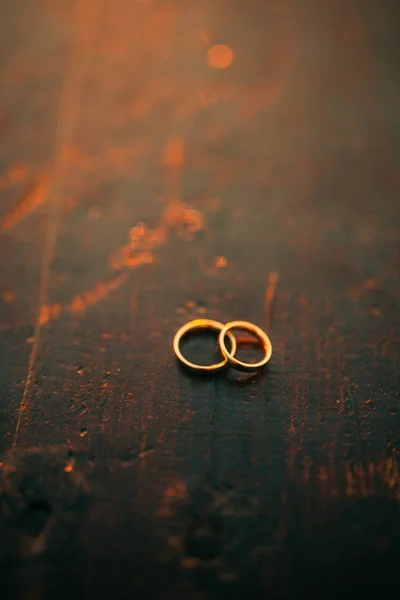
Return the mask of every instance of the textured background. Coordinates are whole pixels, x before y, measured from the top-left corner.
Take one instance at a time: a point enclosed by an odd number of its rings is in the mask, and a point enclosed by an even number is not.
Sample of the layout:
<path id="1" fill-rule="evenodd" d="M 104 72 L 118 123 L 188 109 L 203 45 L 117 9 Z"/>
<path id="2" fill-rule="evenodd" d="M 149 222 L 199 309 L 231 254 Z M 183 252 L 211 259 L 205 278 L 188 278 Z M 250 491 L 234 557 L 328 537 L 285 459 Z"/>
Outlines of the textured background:
<path id="1" fill-rule="evenodd" d="M 4 597 L 33 599 L 110 597 L 253 598 L 335 597 L 344 590 L 381 593 L 391 588 L 400 550 L 399 266 L 400 120 L 398 4 L 387 0 L 140 0 L 2 0 L 0 32 L 0 234 L 0 516 L 0 590 Z M 194 377 L 178 369 L 170 346 L 179 325 L 196 316 L 251 320 L 268 329 L 275 350 L 268 371 L 244 381 L 233 372 L 212 380 Z M 192 340 L 187 352 L 207 359 L 203 340 Z"/>

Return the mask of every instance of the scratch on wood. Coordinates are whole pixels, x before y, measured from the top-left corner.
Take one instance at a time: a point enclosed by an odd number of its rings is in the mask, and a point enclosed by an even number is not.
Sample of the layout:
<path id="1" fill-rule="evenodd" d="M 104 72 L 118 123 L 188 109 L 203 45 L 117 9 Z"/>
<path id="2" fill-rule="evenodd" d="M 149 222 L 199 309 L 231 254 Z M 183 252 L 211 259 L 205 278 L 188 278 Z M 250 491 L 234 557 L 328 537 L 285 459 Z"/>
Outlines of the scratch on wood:
<path id="1" fill-rule="evenodd" d="M 86 291 L 79 295 L 75 296 L 70 305 L 66 308 L 72 313 L 78 312 L 85 309 L 89 306 L 96 304 L 108 294 L 118 289 L 125 283 L 129 276 L 129 272 L 125 272 L 115 277 L 114 277 L 107 281 L 100 282 L 93 288 Z"/>
<path id="2" fill-rule="evenodd" d="M 173 231 L 186 239 L 191 239 L 193 235 L 203 229 L 204 225 L 204 218 L 201 212 L 186 205 L 186 203 L 178 199 L 175 199 L 168 202 L 161 216 L 159 223 L 154 229 L 148 228 L 145 223 L 139 223 L 129 231 L 129 243 L 120 248 L 111 255 L 110 262 L 110 267 L 114 270 L 119 270 L 125 267 L 134 269 L 144 264 L 150 264 L 153 260 L 153 251 L 167 242 L 169 231 Z"/>
<path id="3" fill-rule="evenodd" d="M 362 464 L 358 463 L 353 464 L 349 462 L 346 466 L 345 474 L 346 484 L 346 489 L 345 494 L 349 497 L 357 496 L 366 497 L 368 493 L 366 482 L 366 475 Z"/>
<path id="4" fill-rule="evenodd" d="M 276 291 L 277 284 L 279 280 L 280 276 L 279 272 L 273 270 L 269 275 L 267 280 L 267 284 L 265 294 L 265 313 L 266 327 L 268 331 L 271 321 L 272 309 Z"/>
<path id="5" fill-rule="evenodd" d="M 25 218 L 38 207 L 47 201 L 49 188 L 49 179 L 47 175 L 42 175 L 33 183 L 28 191 L 19 199 L 8 213 L 3 219 L 2 224 L 2 230 L 6 231 L 14 228 L 19 222 Z"/>
<path id="6" fill-rule="evenodd" d="M 111 292 L 117 289 L 126 282 L 130 275 L 127 269 L 131 270 L 136 269 L 144 265 L 150 264 L 154 261 L 153 251 L 168 241 L 171 230 L 185 239 L 191 239 L 193 235 L 202 229 L 204 225 L 204 218 L 201 212 L 187 206 L 183 201 L 176 199 L 167 204 L 161 216 L 158 226 L 152 230 L 143 223 L 139 223 L 129 231 L 129 243 L 112 253 L 110 260 L 110 269 L 123 272 L 108 280 L 99 282 L 96 286 L 74 297 L 70 303 L 65 305 L 55 304 L 50 305 L 43 303 L 40 309 L 39 319 L 40 327 L 51 320 L 59 318 L 62 313 L 74 314 L 96 304 Z"/>
<path id="7" fill-rule="evenodd" d="M 394 453 L 391 456 L 378 462 L 375 466 L 375 470 L 379 475 L 383 483 L 387 486 L 389 490 L 395 490 L 399 492 L 398 495 L 400 500 L 400 471 L 399 466 Z"/>
<path id="8" fill-rule="evenodd" d="M 59 318 L 62 313 L 76 314 L 82 312 L 90 306 L 95 305 L 110 293 L 120 288 L 126 281 L 129 277 L 130 273 L 126 271 L 107 280 L 99 282 L 93 287 L 75 296 L 69 304 L 63 305 L 58 304 L 46 305 L 42 305 L 39 317 L 40 323 L 42 326 L 49 321 Z"/>
<path id="9" fill-rule="evenodd" d="M 366 471 L 362 460 L 356 461 L 346 461 L 342 463 L 340 469 L 331 465 L 314 465 L 308 456 L 303 460 L 299 477 L 305 488 L 309 487 L 314 488 L 316 482 L 322 495 L 325 499 L 357 498 L 363 498 L 375 495 L 379 486 L 383 486 L 393 495 L 396 500 L 400 501 L 400 471 L 398 461 L 394 451 L 390 456 L 384 456 L 375 461 L 368 462 Z M 337 485 L 340 480 L 341 485 Z"/>
<path id="10" fill-rule="evenodd" d="M 16 426 L 12 448 L 16 447 L 23 414 L 27 406 L 27 399 L 34 373 L 34 366 L 38 350 L 40 332 L 42 327 L 41 314 L 46 301 L 51 265 L 60 223 L 59 215 L 62 204 L 61 196 L 62 192 L 63 177 L 67 161 L 67 154 L 65 149 L 70 145 L 75 129 L 79 107 L 81 82 L 85 66 L 85 62 L 79 52 L 83 37 L 82 30 L 86 21 L 84 6 L 85 0 L 77 0 L 75 19 L 78 31 L 76 35 L 76 39 L 72 42 L 70 55 L 60 99 L 60 106 L 57 114 L 53 168 L 48 190 L 49 204 L 46 233 L 41 272 L 39 296 L 39 309 L 34 332 L 34 339 L 28 365 L 28 371 L 20 405 L 18 410 Z"/>

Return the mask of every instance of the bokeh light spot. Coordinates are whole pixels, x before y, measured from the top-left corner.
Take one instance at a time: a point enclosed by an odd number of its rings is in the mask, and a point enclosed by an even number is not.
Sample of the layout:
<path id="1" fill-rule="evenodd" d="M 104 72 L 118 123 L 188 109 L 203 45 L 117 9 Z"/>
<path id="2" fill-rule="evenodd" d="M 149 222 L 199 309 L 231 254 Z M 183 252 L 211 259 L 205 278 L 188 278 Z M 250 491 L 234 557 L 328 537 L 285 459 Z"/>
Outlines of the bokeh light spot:
<path id="1" fill-rule="evenodd" d="M 208 50 L 206 58 L 209 66 L 216 69 L 223 69 L 229 67 L 232 63 L 234 58 L 234 54 L 231 48 L 225 45 L 219 44 L 215 45 Z"/>

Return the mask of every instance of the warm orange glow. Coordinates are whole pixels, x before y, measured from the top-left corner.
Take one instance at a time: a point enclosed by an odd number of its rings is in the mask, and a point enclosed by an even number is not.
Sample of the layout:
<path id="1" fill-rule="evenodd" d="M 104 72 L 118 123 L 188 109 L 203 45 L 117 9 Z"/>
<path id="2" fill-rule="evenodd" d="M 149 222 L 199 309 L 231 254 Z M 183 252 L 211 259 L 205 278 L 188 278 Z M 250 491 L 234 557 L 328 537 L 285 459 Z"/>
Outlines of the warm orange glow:
<path id="1" fill-rule="evenodd" d="M 127 273 L 122 273 L 110 279 L 100 282 L 92 288 L 73 298 L 70 304 L 62 305 L 58 304 L 48 305 L 43 305 L 40 310 L 39 321 L 42 326 L 49 321 L 52 320 L 58 319 L 63 312 L 78 313 L 83 311 L 90 306 L 95 305 L 107 295 L 121 286 L 127 280 Z"/>
<path id="2" fill-rule="evenodd" d="M 174 199 L 169 202 L 162 213 L 158 226 L 153 229 L 149 228 L 143 223 L 139 223 L 130 230 L 129 235 L 130 239 L 129 243 L 113 253 L 110 259 L 110 265 L 113 270 L 120 270 L 124 267 L 134 269 L 146 264 L 152 263 L 154 259 L 153 252 L 167 241 L 169 230 L 173 230 L 174 232 L 187 239 L 202 229 L 204 225 L 204 219 L 202 213 L 194 209 L 190 208 L 182 201 L 178 199 Z M 172 163 L 172 153 L 170 157 Z"/>
<path id="3" fill-rule="evenodd" d="M 62 305 L 56 304 L 42 306 L 40 310 L 39 321 L 41 325 L 60 317 L 61 313 L 66 312 L 72 314 L 82 312 L 87 308 L 96 304 L 111 292 L 119 288 L 126 280 L 129 275 L 126 269 L 134 269 L 150 264 L 154 261 L 154 251 L 166 242 L 171 232 L 184 239 L 189 240 L 204 227 L 204 218 L 203 213 L 195 209 L 188 207 L 186 203 L 178 199 L 173 199 L 166 205 L 159 222 L 158 226 L 153 229 L 149 228 L 145 223 L 139 223 L 129 230 L 129 242 L 113 253 L 110 258 L 110 268 L 121 273 L 114 277 L 100 282 L 92 288 L 74 297 L 69 304 Z M 226 258 L 217 256 L 218 268 L 226 266 Z"/>
<path id="4" fill-rule="evenodd" d="M 127 257 L 125 261 L 124 260 L 124 265 L 130 268 L 136 268 L 144 264 L 151 264 L 153 261 L 153 255 L 148 252 L 144 252 L 134 256 Z"/>
<path id="5" fill-rule="evenodd" d="M 179 168 L 183 165 L 184 161 L 184 143 L 182 138 L 178 136 L 171 136 L 165 145 L 163 155 L 163 162 L 164 166 L 172 168 Z"/>
<path id="6" fill-rule="evenodd" d="M 169 485 L 165 491 L 165 497 L 168 498 L 174 498 L 182 500 L 182 499 L 186 498 L 187 494 L 187 488 L 185 482 L 177 481 L 170 485 Z"/>
<path id="7" fill-rule="evenodd" d="M 64 467 L 64 471 L 68 473 L 69 473 L 73 471 L 73 467 L 72 464 L 68 464 Z"/>
<path id="8" fill-rule="evenodd" d="M 50 311 L 50 307 L 48 306 L 42 306 L 40 310 L 39 321 L 40 324 L 42 325 L 49 321 L 50 319 L 51 312 Z"/>
<path id="9" fill-rule="evenodd" d="M 164 223 L 171 228 L 184 230 L 185 229 L 190 233 L 195 233 L 201 230 L 204 224 L 204 219 L 202 213 L 201 213 L 195 209 L 188 208 L 185 203 L 177 199 L 169 204 L 166 208 L 164 214 Z"/>
<path id="10" fill-rule="evenodd" d="M 226 258 L 223 256 L 217 256 L 215 262 L 215 266 L 218 268 L 222 268 L 226 266 L 227 262 Z"/>
<path id="11" fill-rule="evenodd" d="M 69 308 L 71 312 L 77 312 L 84 309 L 89 306 L 95 304 L 109 293 L 119 288 L 120 282 L 120 277 L 118 277 L 98 283 L 95 287 L 84 292 L 73 299 Z"/>
<path id="12" fill-rule="evenodd" d="M 232 50 L 227 45 L 218 44 L 211 47 L 207 53 L 206 59 L 209 66 L 216 69 L 224 69 L 228 67 L 232 64 L 234 58 L 234 54 Z"/>
<path id="13" fill-rule="evenodd" d="M 49 186 L 47 177 L 42 177 L 36 182 L 26 194 L 24 194 L 20 200 L 16 202 L 12 209 L 4 218 L 2 224 L 2 229 L 7 230 L 11 229 L 20 221 L 27 216 L 40 205 L 46 201 L 48 197 L 48 190 Z"/>

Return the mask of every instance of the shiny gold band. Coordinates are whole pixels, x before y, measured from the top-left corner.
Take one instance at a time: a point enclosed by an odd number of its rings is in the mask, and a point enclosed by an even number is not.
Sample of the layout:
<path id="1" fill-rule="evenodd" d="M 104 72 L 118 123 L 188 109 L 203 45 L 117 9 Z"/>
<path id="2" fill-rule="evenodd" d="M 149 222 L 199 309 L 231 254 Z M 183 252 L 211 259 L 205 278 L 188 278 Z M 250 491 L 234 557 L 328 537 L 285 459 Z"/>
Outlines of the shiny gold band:
<path id="1" fill-rule="evenodd" d="M 258 370 L 265 366 L 271 357 L 272 353 L 272 345 L 270 340 L 266 333 L 259 327 L 249 322 L 243 321 L 234 321 L 226 324 L 220 332 L 219 337 L 219 343 L 222 353 L 237 370 L 246 371 Z M 225 341 L 225 337 L 229 335 L 232 329 L 239 329 L 252 332 L 261 342 L 265 353 L 264 358 L 257 363 L 245 363 L 239 360 L 234 357 L 235 352 L 229 352 L 226 347 Z"/>
<path id="2" fill-rule="evenodd" d="M 180 350 L 180 339 L 187 333 L 196 329 L 210 329 L 220 331 L 224 330 L 224 325 L 220 322 L 208 319 L 197 319 L 183 325 L 176 333 L 173 342 L 173 349 L 178 359 L 187 367 L 194 371 L 207 372 L 217 371 L 226 366 L 228 359 L 228 350 L 221 362 L 207 366 L 202 365 L 198 365 L 187 360 L 182 354 Z M 228 332 L 226 334 L 231 343 L 231 351 L 229 355 L 233 357 L 236 351 L 237 345 L 236 340 L 232 333 Z M 226 348 L 225 343 L 224 346 Z"/>

